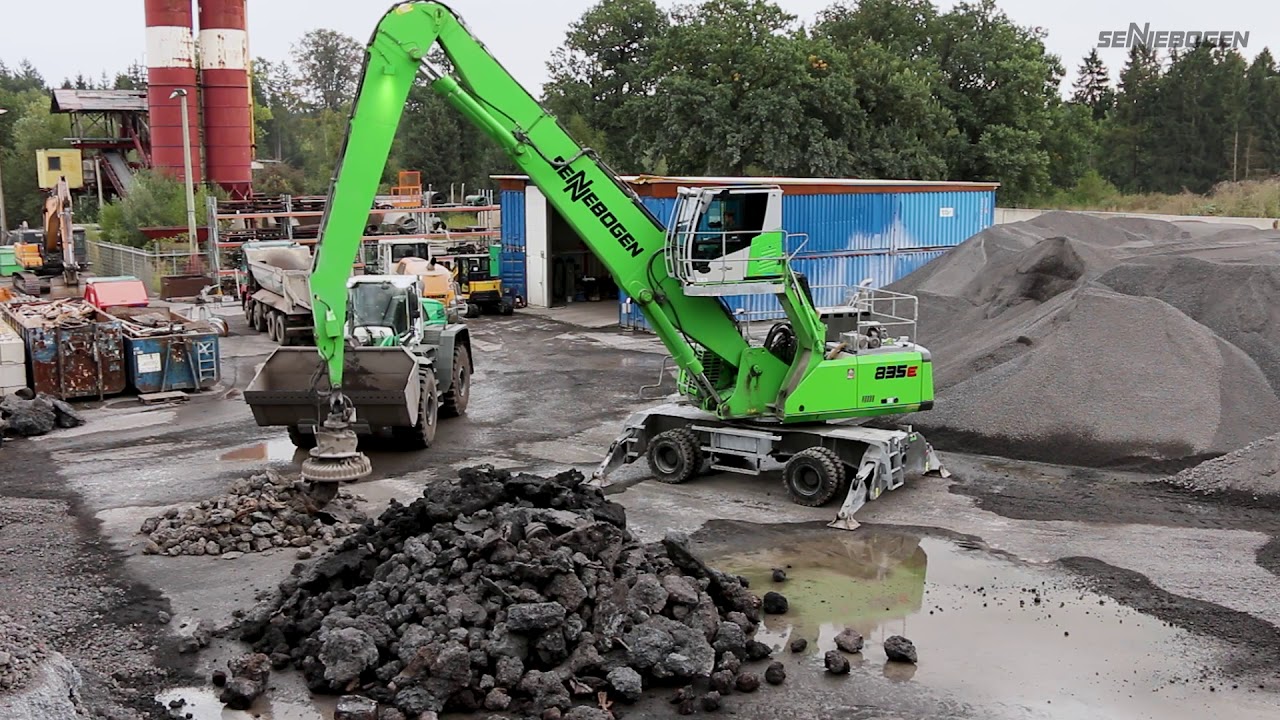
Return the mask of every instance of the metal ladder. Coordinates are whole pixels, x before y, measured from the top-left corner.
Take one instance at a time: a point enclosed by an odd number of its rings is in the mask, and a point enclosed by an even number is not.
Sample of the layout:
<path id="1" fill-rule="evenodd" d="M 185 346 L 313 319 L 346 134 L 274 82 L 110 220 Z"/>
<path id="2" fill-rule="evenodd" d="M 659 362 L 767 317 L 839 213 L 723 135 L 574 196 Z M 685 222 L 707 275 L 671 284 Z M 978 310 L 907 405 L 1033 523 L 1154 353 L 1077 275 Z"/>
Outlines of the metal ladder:
<path id="1" fill-rule="evenodd" d="M 188 346 L 188 357 L 192 359 L 192 365 L 194 369 L 196 390 L 204 389 L 206 381 L 211 386 L 217 379 L 218 360 L 216 347 L 218 341 L 214 340 L 188 340 L 189 345 L 194 344 L 194 354 Z"/>

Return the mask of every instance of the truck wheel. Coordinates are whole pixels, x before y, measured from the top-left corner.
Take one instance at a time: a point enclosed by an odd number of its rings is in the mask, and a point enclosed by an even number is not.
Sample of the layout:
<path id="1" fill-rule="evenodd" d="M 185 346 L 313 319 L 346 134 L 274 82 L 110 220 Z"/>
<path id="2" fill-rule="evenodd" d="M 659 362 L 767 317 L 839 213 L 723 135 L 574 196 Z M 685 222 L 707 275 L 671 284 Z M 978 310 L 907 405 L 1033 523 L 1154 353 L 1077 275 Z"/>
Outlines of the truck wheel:
<path id="1" fill-rule="evenodd" d="M 678 428 L 660 433 L 649 442 L 647 457 L 650 470 L 654 477 L 663 483 L 678 484 L 687 481 L 697 473 L 703 464 L 702 452 L 696 434 L 687 428 Z"/>
<path id="2" fill-rule="evenodd" d="M 438 422 L 439 400 L 437 393 L 437 383 L 434 371 L 420 372 L 420 404 L 416 425 L 411 428 L 395 428 L 395 434 L 402 436 L 409 445 L 416 449 L 428 449 L 434 441 Z"/>
<path id="3" fill-rule="evenodd" d="M 302 432 L 298 426 L 288 426 L 288 436 L 293 445 L 298 449 L 309 450 L 316 447 L 316 438 L 314 434 Z"/>
<path id="4" fill-rule="evenodd" d="M 279 316 L 276 311 L 269 311 L 266 317 L 267 328 L 269 339 L 277 343 L 281 343 Z"/>
<path id="5" fill-rule="evenodd" d="M 818 507 L 828 502 L 840 489 L 844 482 L 844 465 L 833 451 L 824 447 L 810 447 L 794 455 L 785 463 L 783 471 L 783 481 L 791 500 L 796 504 L 808 507 Z"/>
<path id="6" fill-rule="evenodd" d="M 267 319 L 267 311 L 264 305 L 257 301 L 253 301 L 252 311 L 253 323 L 254 329 L 259 332 L 264 332 L 268 330 Z"/>
<path id="7" fill-rule="evenodd" d="M 460 343 L 455 346 L 453 357 L 452 376 L 450 390 L 443 395 L 441 411 L 445 417 L 455 417 L 464 414 L 469 402 L 469 394 L 471 379 L 471 358 L 468 348 Z"/>

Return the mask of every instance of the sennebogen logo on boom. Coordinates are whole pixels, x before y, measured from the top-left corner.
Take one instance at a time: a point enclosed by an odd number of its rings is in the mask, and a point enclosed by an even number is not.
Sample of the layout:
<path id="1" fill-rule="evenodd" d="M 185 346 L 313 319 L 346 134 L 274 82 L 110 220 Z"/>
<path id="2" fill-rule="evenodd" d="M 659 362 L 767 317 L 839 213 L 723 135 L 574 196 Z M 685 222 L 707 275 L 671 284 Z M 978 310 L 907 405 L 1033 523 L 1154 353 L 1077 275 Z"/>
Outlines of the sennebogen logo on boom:
<path id="1" fill-rule="evenodd" d="M 1247 48 L 1250 31 L 1220 30 L 1151 30 L 1149 22 L 1141 26 L 1131 22 L 1127 30 L 1101 31 L 1098 35 L 1097 48 L 1118 48 L 1127 49 L 1137 46 L 1141 46 L 1151 49 L 1195 47 L 1205 43 L 1227 48 Z"/>

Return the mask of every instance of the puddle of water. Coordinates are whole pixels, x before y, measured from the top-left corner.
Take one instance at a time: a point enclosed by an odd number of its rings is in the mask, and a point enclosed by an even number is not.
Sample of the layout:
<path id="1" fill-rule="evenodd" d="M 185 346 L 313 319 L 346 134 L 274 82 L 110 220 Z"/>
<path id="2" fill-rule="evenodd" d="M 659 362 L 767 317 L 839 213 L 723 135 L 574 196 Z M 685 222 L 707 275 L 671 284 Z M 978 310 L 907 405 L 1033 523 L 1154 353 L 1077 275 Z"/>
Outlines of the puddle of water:
<path id="1" fill-rule="evenodd" d="M 298 450 L 287 437 L 284 437 L 235 449 L 219 456 L 220 461 L 266 462 L 292 462 Z"/>
<path id="2" fill-rule="evenodd" d="M 941 540 L 911 536 L 865 526 L 854 533 L 831 533 L 713 559 L 713 565 L 748 578 L 758 595 L 776 589 L 788 598 L 790 610 L 783 616 L 767 616 L 757 638 L 776 647 L 803 636 L 810 643 L 804 662 L 820 669 L 824 652 L 834 649 L 834 636 L 846 627 L 856 628 L 867 639 L 864 652 L 850 657 L 854 673 L 921 684 L 980 706 L 1015 708 L 1052 718 L 1136 717 L 1201 719 L 1207 716 L 1276 717 L 1269 697 L 1232 689 L 1219 678 L 1203 679 L 1202 667 L 1215 665 L 1210 653 L 1196 637 L 1082 589 L 1042 569 L 1003 560 Z M 918 667 L 886 662 L 882 641 L 895 634 L 912 639 L 921 658 Z M 779 585 L 771 581 L 772 568 L 784 568 L 789 578 Z"/>
<path id="3" fill-rule="evenodd" d="M 175 717 L 185 718 L 188 712 L 192 720 L 326 720 L 332 717 L 335 700 L 324 698 L 302 702 L 294 702 L 277 699 L 267 700 L 271 693 L 257 700 L 249 710 L 243 711 L 228 709 L 218 699 L 218 691 L 214 688 L 185 687 L 167 690 L 156 696 L 156 700 L 167 706 L 172 701 L 182 699 L 186 703 L 173 713 Z"/>

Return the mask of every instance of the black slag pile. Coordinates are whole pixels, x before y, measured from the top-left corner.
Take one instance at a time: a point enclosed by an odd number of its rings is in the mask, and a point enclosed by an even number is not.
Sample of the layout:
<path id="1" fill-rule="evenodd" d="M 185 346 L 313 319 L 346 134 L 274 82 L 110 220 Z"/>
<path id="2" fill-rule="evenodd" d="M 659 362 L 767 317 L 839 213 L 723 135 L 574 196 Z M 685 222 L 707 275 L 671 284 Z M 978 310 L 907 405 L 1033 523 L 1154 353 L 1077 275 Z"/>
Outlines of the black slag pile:
<path id="1" fill-rule="evenodd" d="M 624 510 L 572 471 L 548 478 L 504 472 L 485 466 L 463 470 L 457 480 L 434 482 L 409 506 L 396 503 L 326 555 L 281 584 L 281 598 L 242 625 L 242 637 L 279 666 L 299 666 L 314 692 L 361 694 L 410 717 L 448 710 L 507 710 L 531 717 L 556 717 L 579 702 L 595 706 L 637 699 L 645 688 L 660 685 L 689 686 L 694 678 L 710 678 L 721 694 L 758 676 L 741 669 L 742 663 L 767 657 L 771 648 L 750 639 L 759 621 L 761 602 L 740 579 L 707 567 L 690 552 L 686 537 L 672 533 L 662 543 L 640 544 L 627 531 Z"/>

